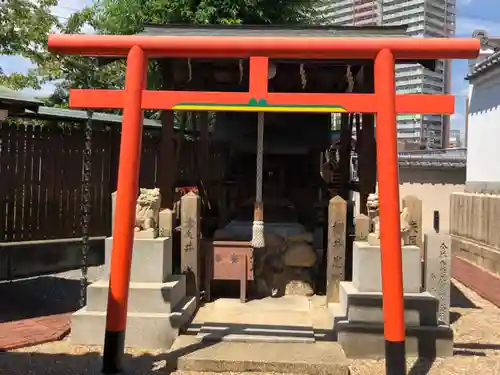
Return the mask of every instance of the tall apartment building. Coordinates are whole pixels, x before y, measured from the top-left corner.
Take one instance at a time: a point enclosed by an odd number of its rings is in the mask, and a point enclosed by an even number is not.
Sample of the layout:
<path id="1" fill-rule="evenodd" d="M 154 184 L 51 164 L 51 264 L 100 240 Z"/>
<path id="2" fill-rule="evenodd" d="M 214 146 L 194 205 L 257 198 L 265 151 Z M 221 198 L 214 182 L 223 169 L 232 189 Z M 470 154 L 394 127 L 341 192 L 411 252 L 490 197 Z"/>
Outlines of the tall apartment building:
<path id="1" fill-rule="evenodd" d="M 380 25 L 385 26 L 406 25 L 409 37 L 449 37 L 454 35 L 455 29 L 456 0 L 325 0 L 320 9 L 325 24 L 352 26 L 369 26 Z M 450 93 L 451 75 L 451 63 L 438 60 L 435 71 L 427 69 L 418 64 L 398 64 L 396 68 L 396 92 L 401 93 Z M 449 116 L 433 115 L 399 115 L 398 120 L 398 138 L 410 142 L 424 143 L 433 148 L 446 147 L 448 144 L 450 124 Z"/>

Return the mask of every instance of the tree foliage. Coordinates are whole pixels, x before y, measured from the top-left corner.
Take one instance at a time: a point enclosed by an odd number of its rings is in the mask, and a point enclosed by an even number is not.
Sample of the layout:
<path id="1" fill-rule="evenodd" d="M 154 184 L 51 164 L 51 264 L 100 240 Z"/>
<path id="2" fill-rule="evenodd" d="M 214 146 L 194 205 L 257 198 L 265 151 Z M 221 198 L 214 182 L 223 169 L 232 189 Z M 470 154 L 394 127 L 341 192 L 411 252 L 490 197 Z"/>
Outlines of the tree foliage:
<path id="1" fill-rule="evenodd" d="M 25 0 L 3 0 L 0 4 L 0 55 L 18 55 L 26 58 L 36 65 L 43 64 L 46 48 L 48 35 L 52 29 L 59 27 L 58 20 L 51 12 L 51 8 L 57 4 L 57 0 L 39 0 L 35 1 Z M 17 73 L 9 75 L 5 74 L 0 65 L 0 85 L 5 85 L 17 89 L 21 89 L 27 87 L 40 88 L 39 81 L 34 73 L 25 75 Z"/>

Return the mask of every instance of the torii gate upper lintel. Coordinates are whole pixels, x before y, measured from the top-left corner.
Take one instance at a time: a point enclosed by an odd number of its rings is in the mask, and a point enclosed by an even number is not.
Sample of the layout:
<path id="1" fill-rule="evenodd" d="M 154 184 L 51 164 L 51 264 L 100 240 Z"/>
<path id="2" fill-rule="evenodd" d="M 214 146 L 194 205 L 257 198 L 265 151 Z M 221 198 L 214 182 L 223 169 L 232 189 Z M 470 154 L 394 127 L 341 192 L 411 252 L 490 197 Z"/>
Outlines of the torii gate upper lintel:
<path id="1" fill-rule="evenodd" d="M 77 35 L 50 35 L 49 50 L 60 53 L 94 56 L 127 57 L 125 90 L 70 90 L 70 106 L 84 108 L 124 108 L 123 119 L 113 244 L 103 366 L 103 373 L 116 373 L 120 371 L 124 345 L 136 199 L 137 195 L 142 127 L 142 111 L 146 109 L 232 111 L 344 112 L 375 113 L 377 121 L 376 131 L 378 176 L 380 207 L 384 332 L 386 343 L 386 372 L 392 375 L 406 374 L 405 349 L 405 333 L 400 226 L 398 164 L 396 118 L 397 113 L 450 114 L 454 113 L 454 97 L 449 95 L 427 95 L 423 94 L 395 95 L 395 61 L 425 59 L 475 59 L 480 53 L 480 39 L 430 38 L 361 38 L 349 37 L 331 38 L 317 37 L 153 36 Z M 293 59 L 373 59 L 375 86 L 374 94 L 350 94 L 268 93 L 268 63 L 270 58 Z M 147 58 L 166 57 L 203 57 L 250 58 L 250 87 L 248 92 L 239 93 L 218 92 L 152 91 L 145 90 L 145 75 L 147 71 Z"/>

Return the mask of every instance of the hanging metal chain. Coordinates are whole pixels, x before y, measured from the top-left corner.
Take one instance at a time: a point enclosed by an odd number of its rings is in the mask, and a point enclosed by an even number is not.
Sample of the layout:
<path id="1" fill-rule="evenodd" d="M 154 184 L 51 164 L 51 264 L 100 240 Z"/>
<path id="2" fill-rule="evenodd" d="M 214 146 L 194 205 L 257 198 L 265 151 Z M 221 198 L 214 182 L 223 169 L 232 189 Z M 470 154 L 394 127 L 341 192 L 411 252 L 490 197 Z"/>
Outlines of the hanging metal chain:
<path id="1" fill-rule="evenodd" d="M 86 305 L 86 291 L 88 283 L 88 255 L 90 246 L 89 241 L 90 234 L 89 232 L 91 201 L 90 191 L 91 175 L 92 141 L 92 119 L 93 111 L 87 109 L 87 121 L 85 122 L 84 137 L 83 165 L 82 184 L 82 201 L 81 205 L 82 219 L 82 242 L 81 253 L 82 259 L 80 285 L 80 304 L 82 308 Z M 92 58 L 90 61 L 90 71 L 93 72 L 95 67 Z M 91 79 L 89 79 L 89 89 L 91 86 Z"/>

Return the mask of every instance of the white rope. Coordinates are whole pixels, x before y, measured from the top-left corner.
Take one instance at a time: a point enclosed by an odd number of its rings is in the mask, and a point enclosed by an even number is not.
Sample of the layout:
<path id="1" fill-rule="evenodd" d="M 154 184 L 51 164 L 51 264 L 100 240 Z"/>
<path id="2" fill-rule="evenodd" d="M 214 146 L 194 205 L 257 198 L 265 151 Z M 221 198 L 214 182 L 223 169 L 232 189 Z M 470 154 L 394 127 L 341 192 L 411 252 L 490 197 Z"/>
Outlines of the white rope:
<path id="1" fill-rule="evenodd" d="M 264 115 L 263 111 L 258 113 L 257 136 L 257 142 L 256 165 L 256 201 L 260 203 L 262 202 L 263 178 L 263 149 L 264 127 Z"/>
<path id="2" fill-rule="evenodd" d="M 263 111 L 258 113 L 257 136 L 256 165 L 256 203 L 262 204 L 263 176 L 263 152 L 264 130 L 264 115 Z M 265 247 L 264 232 L 264 222 L 254 218 L 252 230 L 252 246 L 255 248 L 261 248 Z"/>

